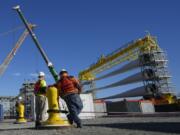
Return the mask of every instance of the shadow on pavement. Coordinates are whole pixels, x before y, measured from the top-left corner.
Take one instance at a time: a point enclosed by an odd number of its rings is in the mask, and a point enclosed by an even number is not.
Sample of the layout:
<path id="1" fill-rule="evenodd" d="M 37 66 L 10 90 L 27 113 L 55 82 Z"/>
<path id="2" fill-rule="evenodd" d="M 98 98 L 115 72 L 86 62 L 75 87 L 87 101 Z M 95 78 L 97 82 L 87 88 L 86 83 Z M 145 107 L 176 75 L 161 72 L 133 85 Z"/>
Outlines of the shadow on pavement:
<path id="1" fill-rule="evenodd" d="M 173 133 L 180 133 L 180 122 L 150 122 L 148 123 L 119 123 L 103 124 L 85 124 L 84 126 L 102 127 L 117 128 L 124 129 L 135 130 L 152 131 L 156 132 Z"/>
<path id="2" fill-rule="evenodd" d="M 12 123 L 16 121 L 17 120 L 2 120 L 4 121 L 0 121 L 0 124 L 7 123 Z"/>
<path id="3" fill-rule="evenodd" d="M 21 130 L 37 130 L 34 128 L 6 128 L 4 129 L 0 129 L 0 131 L 8 131 Z"/>

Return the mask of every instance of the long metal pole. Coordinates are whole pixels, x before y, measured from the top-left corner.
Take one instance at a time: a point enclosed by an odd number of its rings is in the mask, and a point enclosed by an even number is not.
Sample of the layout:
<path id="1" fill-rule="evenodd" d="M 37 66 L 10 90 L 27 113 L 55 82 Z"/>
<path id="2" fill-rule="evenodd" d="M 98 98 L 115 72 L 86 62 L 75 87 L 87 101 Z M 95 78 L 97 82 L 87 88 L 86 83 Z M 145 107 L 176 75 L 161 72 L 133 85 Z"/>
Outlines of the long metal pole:
<path id="1" fill-rule="evenodd" d="M 29 33 L 36 46 L 40 52 L 48 67 L 50 72 L 51 72 L 52 75 L 55 81 L 58 81 L 58 75 L 56 71 L 53 66 L 53 65 L 48 58 L 45 52 L 41 46 L 35 34 L 30 27 L 29 28 L 28 22 L 25 18 L 22 12 L 21 11 L 20 6 L 18 5 L 12 8 L 15 10 L 16 10 L 21 19 Z"/>

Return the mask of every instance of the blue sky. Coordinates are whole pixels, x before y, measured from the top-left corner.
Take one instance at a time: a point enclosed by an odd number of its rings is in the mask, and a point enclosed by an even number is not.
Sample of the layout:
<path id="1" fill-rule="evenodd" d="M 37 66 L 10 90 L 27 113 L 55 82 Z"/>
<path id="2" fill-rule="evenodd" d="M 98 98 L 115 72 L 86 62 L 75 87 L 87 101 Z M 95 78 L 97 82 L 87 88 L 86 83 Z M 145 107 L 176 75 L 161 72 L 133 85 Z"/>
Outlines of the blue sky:
<path id="1" fill-rule="evenodd" d="M 0 0 L 0 33 L 5 32 L 15 27 L 22 25 L 21 21 L 12 7 L 19 4 L 29 22 L 34 23 L 38 25 L 35 32 L 42 46 L 55 66 L 56 69 L 66 68 L 73 75 L 77 76 L 79 71 L 84 69 L 97 60 L 98 57 L 102 54 L 107 54 L 120 47 L 124 44 L 132 40 L 145 36 L 147 30 L 153 35 L 158 37 L 159 46 L 167 51 L 169 60 L 169 69 L 173 77 L 172 81 L 176 86 L 176 90 L 179 91 L 180 87 L 179 78 L 180 72 L 179 68 L 180 64 L 179 60 L 180 56 L 179 50 L 180 50 L 179 42 L 180 30 L 180 1 L 176 0 L 150 0 L 152 1 L 144 0 L 65 0 L 8 0 Z M 31 80 L 35 79 L 34 74 L 38 71 L 44 71 L 48 74 L 47 81 L 49 84 L 54 83 L 45 64 L 30 37 L 28 37 L 25 41 L 13 60 L 5 73 L 0 79 L 0 95 L 16 95 L 24 80 Z M 22 29 L 5 36 L 0 36 L 0 49 L 1 47 L 0 60 L 1 63 L 13 46 L 22 32 L 24 31 Z M 131 86 L 125 86 L 114 89 L 110 89 L 99 93 L 98 96 L 103 96 L 115 93 L 129 89 Z M 96 85 L 102 85 L 105 83 L 110 83 L 117 79 L 112 79 L 103 81 Z"/>

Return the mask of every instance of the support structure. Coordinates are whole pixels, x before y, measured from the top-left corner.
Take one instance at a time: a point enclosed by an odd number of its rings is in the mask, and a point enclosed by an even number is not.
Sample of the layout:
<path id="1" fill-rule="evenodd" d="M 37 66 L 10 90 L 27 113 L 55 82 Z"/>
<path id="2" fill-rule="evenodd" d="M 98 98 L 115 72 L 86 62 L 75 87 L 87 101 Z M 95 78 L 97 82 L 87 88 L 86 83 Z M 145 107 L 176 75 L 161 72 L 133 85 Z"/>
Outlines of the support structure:
<path id="1" fill-rule="evenodd" d="M 175 102 L 174 97 L 174 93 L 170 85 L 170 81 L 169 80 L 171 77 L 168 72 L 167 67 L 167 60 L 164 53 L 157 43 L 156 38 L 149 35 L 141 39 L 136 40 L 132 41 L 120 48 L 110 54 L 105 56 L 101 56 L 99 60 L 94 64 L 93 64 L 88 68 L 84 70 L 79 73 L 79 77 L 82 85 L 90 85 L 92 81 L 94 82 L 109 78 L 113 76 L 119 75 L 126 72 L 127 73 L 135 69 L 139 69 L 141 71 L 129 76 L 125 78 L 119 80 L 113 83 L 107 84 L 103 86 L 97 88 L 85 89 L 83 93 L 96 92 L 106 89 L 113 88 L 125 85 L 129 85 L 129 84 L 142 82 L 143 86 L 139 86 L 116 95 L 111 96 L 103 98 L 104 99 L 116 98 L 131 97 L 141 96 L 147 99 L 153 100 L 154 104 L 170 104 Z M 101 73 L 120 64 L 124 65 L 115 70 L 102 75 L 97 77 L 96 76 Z"/>

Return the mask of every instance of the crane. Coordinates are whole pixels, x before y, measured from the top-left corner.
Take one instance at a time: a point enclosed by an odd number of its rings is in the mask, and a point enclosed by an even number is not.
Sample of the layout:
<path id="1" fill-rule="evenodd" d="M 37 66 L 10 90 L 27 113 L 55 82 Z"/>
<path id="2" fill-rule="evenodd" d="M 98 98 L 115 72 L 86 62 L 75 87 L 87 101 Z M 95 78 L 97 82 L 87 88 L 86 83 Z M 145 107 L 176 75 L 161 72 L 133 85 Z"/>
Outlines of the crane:
<path id="1" fill-rule="evenodd" d="M 143 82 L 143 86 L 137 87 L 119 94 L 102 98 L 105 99 L 111 99 L 116 98 L 131 97 L 142 96 L 146 99 L 153 100 L 154 104 L 158 104 L 173 103 L 175 102 L 174 97 L 174 93 L 171 89 L 169 79 L 171 77 L 168 73 L 166 67 L 167 61 L 164 56 L 164 53 L 157 43 L 156 38 L 150 35 L 148 35 L 143 38 L 131 41 L 120 48 L 107 55 L 102 55 L 99 60 L 84 70 L 79 72 L 79 78 L 83 86 L 90 85 L 90 89 L 84 91 L 84 93 L 92 93 L 95 98 L 95 92 L 100 91 L 111 88 L 127 85 L 134 83 Z M 120 74 L 121 74 L 132 70 L 136 68 L 140 68 L 141 70 L 140 72 L 136 73 L 116 82 L 102 86 L 97 88 L 92 86 L 97 81 L 114 76 Z M 120 64 L 124 65 L 115 70 L 105 74 L 98 76 L 97 75 L 103 72 Z"/>
<path id="2" fill-rule="evenodd" d="M 15 10 L 16 10 L 20 18 L 24 24 L 31 37 L 35 44 L 41 54 L 41 55 L 43 58 L 48 67 L 49 70 L 53 77 L 55 81 L 58 81 L 58 75 L 52 63 L 47 56 L 45 52 L 41 46 L 35 34 L 32 30 L 30 26 L 29 28 L 28 22 L 25 18 L 21 10 L 19 5 L 16 6 L 12 8 Z"/>
<path id="3" fill-rule="evenodd" d="M 100 73 L 117 65 L 126 61 L 133 60 L 137 59 L 139 55 L 139 53 L 141 53 L 153 50 L 158 50 L 159 47 L 156 42 L 155 38 L 148 35 L 145 38 L 132 41 L 126 44 L 120 48 L 111 53 L 106 56 L 101 56 L 99 60 L 94 64 L 93 64 L 88 68 L 82 71 L 81 70 L 79 74 L 79 78 L 81 81 L 90 80 L 94 80 L 96 75 L 96 74 Z"/>
<path id="4" fill-rule="evenodd" d="M 3 74 L 6 70 L 9 64 L 12 60 L 16 54 L 18 50 L 21 46 L 26 37 L 28 36 L 29 32 L 25 29 L 24 31 L 17 42 L 14 47 L 11 51 L 7 56 L 3 62 L 0 66 L 0 76 L 4 75 Z M 36 26 L 32 24 L 28 24 L 28 26 L 32 29 Z"/>

